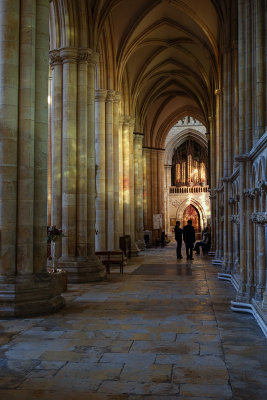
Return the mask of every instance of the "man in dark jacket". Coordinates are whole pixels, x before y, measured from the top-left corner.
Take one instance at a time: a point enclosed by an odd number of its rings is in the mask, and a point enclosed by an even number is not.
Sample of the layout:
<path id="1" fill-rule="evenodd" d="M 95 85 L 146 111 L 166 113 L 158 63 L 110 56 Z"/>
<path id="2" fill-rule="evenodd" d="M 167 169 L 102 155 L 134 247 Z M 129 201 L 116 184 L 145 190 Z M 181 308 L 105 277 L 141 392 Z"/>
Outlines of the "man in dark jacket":
<path id="1" fill-rule="evenodd" d="M 177 255 L 177 259 L 182 259 L 181 251 L 182 243 L 183 231 L 180 227 L 180 221 L 176 221 L 176 225 L 174 229 L 175 235 L 175 239 L 177 243 L 177 247 L 176 249 Z"/>
<path id="2" fill-rule="evenodd" d="M 186 226 L 184 227 L 183 232 L 183 238 L 185 243 L 186 249 L 187 259 L 193 260 L 192 253 L 193 255 L 193 250 L 195 239 L 195 230 L 193 226 L 192 225 L 192 220 L 188 220 L 188 222 Z"/>

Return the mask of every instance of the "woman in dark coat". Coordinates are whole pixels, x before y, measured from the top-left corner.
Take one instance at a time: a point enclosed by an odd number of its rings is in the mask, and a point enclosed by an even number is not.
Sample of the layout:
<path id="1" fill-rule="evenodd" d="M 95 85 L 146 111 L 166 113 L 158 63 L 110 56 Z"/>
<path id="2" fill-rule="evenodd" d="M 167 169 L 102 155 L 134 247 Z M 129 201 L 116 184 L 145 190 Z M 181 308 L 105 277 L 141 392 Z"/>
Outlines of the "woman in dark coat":
<path id="1" fill-rule="evenodd" d="M 193 256 L 193 250 L 195 239 L 195 230 L 193 226 L 192 225 L 192 220 L 188 220 L 188 222 L 186 226 L 184 227 L 183 232 L 183 238 L 185 243 L 187 259 L 193 260 L 192 254 Z"/>

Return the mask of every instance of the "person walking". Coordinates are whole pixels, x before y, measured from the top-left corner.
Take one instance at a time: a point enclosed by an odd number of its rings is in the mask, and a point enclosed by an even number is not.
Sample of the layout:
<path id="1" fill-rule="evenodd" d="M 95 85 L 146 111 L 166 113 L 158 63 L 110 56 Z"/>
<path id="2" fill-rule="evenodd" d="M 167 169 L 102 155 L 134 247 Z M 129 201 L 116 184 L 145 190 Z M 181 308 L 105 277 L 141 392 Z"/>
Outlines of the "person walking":
<path id="1" fill-rule="evenodd" d="M 176 221 L 176 225 L 174 229 L 175 235 L 175 239 L 177 243 L 176 254 L 177 252 L 177 259 L 181 259 L 183 258 L 181 254 L 182 241 L 183 235 L 183 231 L 180 227 L 180 221 Z"/>
<path id="2" fill-rule="evenodd" d="M 193 226 L 192 225 L 192 220 L 188 220 L 187 225 L 184 227 L 183 232 L 183 238 L 185 243 L 186 249 L 187 261 L 188 259 L 193 260 L 193 250 L 195 239 L 195 230 Z"/>

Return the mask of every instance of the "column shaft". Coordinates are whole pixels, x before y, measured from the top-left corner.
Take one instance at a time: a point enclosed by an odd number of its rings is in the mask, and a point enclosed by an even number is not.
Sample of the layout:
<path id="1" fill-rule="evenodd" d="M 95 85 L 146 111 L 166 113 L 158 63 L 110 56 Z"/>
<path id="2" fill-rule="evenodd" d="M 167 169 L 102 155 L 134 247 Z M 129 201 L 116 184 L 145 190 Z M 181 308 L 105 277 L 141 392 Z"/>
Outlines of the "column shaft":
<path id="1" fill-rule="evenodd" d="M 158 153 L 156 149 L 153 149 L 152 152 L 152 191 L 151 196 L 153 199 L 153 204 L 152 211 L 153 209 L 153 214 L 158 214 L 158 164 L 157 153 Z"/>
<path id="2" fill-rule="evenodd" d="M 96 139 L 95 143 L 96 159 L 96 166 L 97 170 L 96 175 L 96 194 L 97 192 L 96 201 L 96 251 L 106 250 L 106 202 L 105 204 L 106 196 L 106 188 L 105 155 L 105 103 L 107 91 L 103 89 L 99 89 L 96 93 Z"/>
<path id="3" fill-rule="evenodd" d="M 23 108 L 19 110 L 18 149 L 18 193 L 17 216 L 17 274 L 33 273 L 33 246 L 34 202 L 34 198 L 35 146 L 35 75 L 36 71 L 35 54 L 36 50 L 35 45 L 36 35 L 35 31 L 36 13 L 36 2 L 32 0 L 26 3 L 21 4 L 21 23 L 20 46 L 19 104 L 23 104 Z M 28 24 L 32 25 L 32 29 L 26 29 Z M 46 202 L 46 188 L 45 186 L 44 198 Z M 42 266 L 44 268 L 45 262 Z"/>
<path id="4" fill-rule="evenodd" d="M 266 253 L 265 240 L 266 242 L 265 233 L 265 225 L 260 223 L 257 227 L 257 253 L 258 257 L 257 258 L 258 276 L 258 280 L 256 286 L 256 296 L 257 300 L 261 300 L 262 298 L 263 293 L 265 289 L 266 279 Z"/>
<path id="5" fill-rule="evenodd" d="M 86 54 L 81 53 L 79 56 L 78 68 L 77 107 L 77 257 L 87 258 L 87 136 L 88 138 L 87 129 L 87 74 L 87 65 Z"/>
<path id="6" fill-rule="evenodd" d="M 105 175 L 106 183 L 106 212 L 107 210 L 106 219 L 106 230 L 107 234 L 106 241 L 107 250 L 114 250 L 114 165 L 113 130 L 113 103 L 115 96 L 115 91 L 109 89 L 107 93 L 106 104 L 106 111 L 105 126 L 106 130 L 105 139 L 105 147 L 106 155 L 105 153 L 106 167 Z"/>
<path id="7" fill-rule="evenodd" d="M 119 107 L 120 97 L 119 93 L 116 93 L 114 101 L 113 110 L 113 157 L 114 179 L 114 248 L 119 250 L 119 238 L 122 233 L 120 230 L 120 155 L 119 157 L 120 151 L 120 143 L 119 120 Z"/>
<path id="8" fill-rule="evenodd" d="M 76 200 L 77 191 L 76 188 L 76 168 L 77 164 L 76 153 L 77 129 L 77 50 L 74 48 L 65 48 L 60 51 L 60 55 L 63 63 L 63 92 L 62 115 L 63 119 L 62 124 L 62 206 L 62 228 L 66 236 L 62 241 L 62 256 L 65 258 L 74 258 L 76 255 L 76 241 L 77 237 L 76 224 L 77 215 L 76 210 L 77 205 Z"/>
<path id="9" fill-rule="evenodd" d="M 0 275 L 0 316 L 24 316 L 55 311 L 64 305 L 64 301 L 60 295 L 61 289 L 52 275 L 46 273 L 46 233 L 47 211 L 47 162 L 48 140 L 47 129 L 48 119 L 47 98 L 48 90 L 49 0 L 27 1 L 4 1 L 0 2 L 0 49 L 1 53 L 0 72 L 0 104 L 2 129 L 0 143 L 2 157 L 0 166 L 1 176 L 0 186 L 1 194 L 0 217 L 1 240 Z"/>
<path id="10" fill-rule="evenodd" d="M 162 229 L 165 230 L 165 224 L 164 205 L 164 151 L 162 150 L 158 150 L 158 164 L 157 168 L 158 180 L 158 211 L 162 216 Z"/>
<path id="11" fill-rule="evenodd" d="M 97 53 L 92 53 L 88 58 L 88 62 L 87 97 L 87 254 L 94 263 L 94 264 L 98 264 L 95 254 L 96 209 L 96 163 L 95 144 L 96 140 L 95 129 L 95 75 L 96 67 L 99 57 Z"/>
<path id="12" fill-rule="evenodd" d="M 255 30 L 256 36 L 255 41 L 256 45 L 255 47 L 256 87 L 255 99 L 256 101 L 255 112 L 256 114 L 255 119 L 256 123 L 256 127 L 253 139 L 253 144 L 255 144 L 260 137 L 264 134 L 266 121 L 266 78 L 266 63 L 265 59 L 266 47 L 266 43 L 264 43 L 264 29 L 266 29 L 266 14 L 266 6 L 262 0 L 256 0 L 255 9 Z"/>
<path id="13" fill-rule="evenodd" d="M 121 117 L 119 117 L 119 127 L 118 134 L 119 150 L 118 154 L 119 162 L 119 237 L 123 235 L 124 229 L 124 160 L 123 153 L 124 155 L 123 144 L 123 132 L 122 127 L 123 121 Z"/>
<path id="14" fill-rule="evenodd" d="M 59 51 L 55 50 L 50 52 L 50 60 L 52 68 L 52 108 L 51 117 L 52 121 L 51 126 L 51 163 L 52 167 L 51 176 L 51 224 L 61 228 L 62 226 L 62 216 L 61 199 L 62 195 L 61 188 L 62 171 L 61 164 L 62 164 L 61 153 L 62 143 L 61 139 L 62 125 L 62 65 Z"/>
<path id="15" fill-rule="evenodd" d="M 35 168 L 34 172 L 34 224 L 33 228 L 34 246 L 34 272 L 41 272 L 46 269 L 47 249 L 46 231 L 47 221 L 47 169 L 48 147 L 48 105 L 47 101 L 48 89 L 49 41 L 49 27 L 48 23 L 49 17 L 49 2 L 46 0 L 36 0 L 36 51 L 35 55 L 36 59 L 35 83 L 35 132 L 34 155 Z"/>
<path id="16" fill-rule="evenodd" d="M 123 124 L 123 210 L 124 232 L 125 235 L 130 235 L 130 182 L 129 155 L 130 149 L 129 144 L 130 146 L 129 135 L 129 117 L 125 117 Z"/>
<path id="17" fill-rule="evenodd" d="M 135 133 L 134 136 L 134 167 L 135 179 L 134 183 L 135 213 L 135 233 L 139 248 L 143 249 L 144 245 L 143 230 L 144 230 L 143 225 L 143 157 L 142 150 L 143 134 Z"/>

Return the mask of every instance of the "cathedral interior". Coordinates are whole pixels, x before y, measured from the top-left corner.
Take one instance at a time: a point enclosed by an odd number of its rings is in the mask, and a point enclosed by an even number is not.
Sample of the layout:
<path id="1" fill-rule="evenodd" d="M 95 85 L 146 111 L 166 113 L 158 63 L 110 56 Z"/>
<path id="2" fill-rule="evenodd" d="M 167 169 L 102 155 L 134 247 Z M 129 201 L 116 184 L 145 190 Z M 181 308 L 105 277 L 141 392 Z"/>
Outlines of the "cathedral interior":
<path id="1" fill-rule="evenodd" d="M 267 48 L 267 2 L 262 0 L 0 0 L 0 374 L 0 398 L 14 400 L 84 400 L 161 400 L 187 399 L 194 400 L 262 400 L 267 398 Z M 177 260 L 174 227 L 178 219 L 182 229 L 192 219 L 197 241 L 201 241 L 203 230 L 208 229 L 210 236 L 209 249 L 186 262 L 184 244 L 182 248 L 183 260 Z"/>

